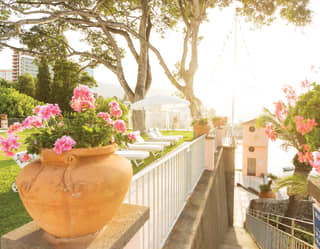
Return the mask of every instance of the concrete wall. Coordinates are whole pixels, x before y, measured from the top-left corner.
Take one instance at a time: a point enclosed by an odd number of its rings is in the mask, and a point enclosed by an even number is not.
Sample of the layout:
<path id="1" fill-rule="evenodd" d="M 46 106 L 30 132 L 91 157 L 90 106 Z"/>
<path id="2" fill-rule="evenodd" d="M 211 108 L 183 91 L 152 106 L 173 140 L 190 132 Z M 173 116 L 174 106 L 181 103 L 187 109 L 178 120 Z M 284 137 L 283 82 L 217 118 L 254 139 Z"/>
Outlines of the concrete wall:
<path id="1" fill-rule="evenodd" d="M 205 170 L 179 218 L 178 219 L 163 248 L 164 249 L 217 249 L 221 243 L 230 226 L 232 226 L 232 217 L 230 217 L 229 206 L 233 206 L 233 199 L 227 191 L 232 188 L 228 185 L 231 184 L 233 189 L 234 183 L 234 148 L 220 150 L 220 151 L 214 171 Z M 233 163 L 233 171 L 231 169 Z M 226 158 L 229 161 L 225 162 Z"/>

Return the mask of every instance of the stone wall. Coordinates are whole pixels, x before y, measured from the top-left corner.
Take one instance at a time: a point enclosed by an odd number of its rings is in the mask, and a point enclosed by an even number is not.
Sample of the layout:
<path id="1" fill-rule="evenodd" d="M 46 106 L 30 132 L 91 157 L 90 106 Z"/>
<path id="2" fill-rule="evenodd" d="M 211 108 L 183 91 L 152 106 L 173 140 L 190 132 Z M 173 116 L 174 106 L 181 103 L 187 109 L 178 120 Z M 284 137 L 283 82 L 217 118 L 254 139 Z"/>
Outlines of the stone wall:
<path id="1" fill-rule="evenodd" d="M 264 199 L 255 199 L 250 202 L 250 204 L 249 208 L 261 211 L 278 215 L 283 216 L 285 216 L 286 212 L 288 208 L 289 200 L 284 200 Z M 293 218 L 303 220 L 313 220 L 312 201 L 302 200 L 296 200 L 295 206 L 297 206 L 297 209 L 295 217 L 291 217 Z"/>
<path id="2" fill-rule="evenodd" d="M 194 191 L 188 201 L 182 213 L 178 219 L 163 248 L 164 249 L 217 249 L 221 243 L 230 226 L 232 226 L 232 214 L 229 218 L 230 204 L 233 208 L 233 198 L 228 198 L 228 189 L 234 189 L 227 185 L 231 184 L 234 187 L 234 148 L 228 148 L 220 151 L 214 171 L 205 170 L 198 183 Z M 226 160 L 229 162 L 224 162 Z"/>

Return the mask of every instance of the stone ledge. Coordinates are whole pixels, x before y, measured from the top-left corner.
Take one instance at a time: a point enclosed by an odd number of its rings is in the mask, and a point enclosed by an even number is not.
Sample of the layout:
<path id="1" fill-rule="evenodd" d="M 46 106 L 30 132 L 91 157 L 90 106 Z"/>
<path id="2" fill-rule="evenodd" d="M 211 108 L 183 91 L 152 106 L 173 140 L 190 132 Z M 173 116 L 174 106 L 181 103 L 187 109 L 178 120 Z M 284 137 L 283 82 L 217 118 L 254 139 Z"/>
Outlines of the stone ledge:
<path id="1" fill-rule="evenodd" d="M 319 202 L 320 202 L 320 179 L 318 178 L 311 178 L 308 182 L 308 193 Z"/>
<path id="2" fill-rule="evenodd" d="M 118 249 L 123 248 L 138 231 L 149 218 L 149 208 L 135 205 L 123 204 L 120 208 L 118 212 L 108 225 L 94 235 L 95 236 L 89 235 L 87 238 L 83 237 L 75 243 L 73 243 L 73 247 L 79 249 L 81 248 L 86 249 Z M 63 238 L 60 242 L 59 240 L 56 247 L 48 243 L 48 242 L 44 237 L 46 233 L 33 221 L 32 221 L 6 234 L 1 237 L 1 243 L 2 249 L 47 249 L 62 248 L 69 249 L 68 244 L 64 244 Z M 86 242 L 88 237 L 92 237 L 89 244 Z"/>

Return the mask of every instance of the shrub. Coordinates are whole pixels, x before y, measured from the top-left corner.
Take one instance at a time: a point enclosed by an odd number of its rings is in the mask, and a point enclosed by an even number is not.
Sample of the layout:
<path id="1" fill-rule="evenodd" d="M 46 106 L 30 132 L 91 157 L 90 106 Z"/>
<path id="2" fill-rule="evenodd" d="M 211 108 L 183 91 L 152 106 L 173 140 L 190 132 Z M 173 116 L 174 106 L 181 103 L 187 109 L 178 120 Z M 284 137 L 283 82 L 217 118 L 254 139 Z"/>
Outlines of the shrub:
<path id="1" fill-rule="evenodd" d="M 20 93 L 16 90 L 12 88 L 10 88 L 0 87 L 0 113 L 2 113 L 6 114 L 10 117 L 22 118 L 33 114 L 33 108 L 38 105 L 42 104 L 42 103 L 36 100 L 31 97 L 24 94 Z"/>
<path id="2" fill-rule="evenodd" d="M 199 118 L 201 119 L 194 120 L 192 123 L 192 125 L 197 125 L 195 124 L 202 125 L 207 125 L 208 123 L 208 119 L 206 118 Z"/>

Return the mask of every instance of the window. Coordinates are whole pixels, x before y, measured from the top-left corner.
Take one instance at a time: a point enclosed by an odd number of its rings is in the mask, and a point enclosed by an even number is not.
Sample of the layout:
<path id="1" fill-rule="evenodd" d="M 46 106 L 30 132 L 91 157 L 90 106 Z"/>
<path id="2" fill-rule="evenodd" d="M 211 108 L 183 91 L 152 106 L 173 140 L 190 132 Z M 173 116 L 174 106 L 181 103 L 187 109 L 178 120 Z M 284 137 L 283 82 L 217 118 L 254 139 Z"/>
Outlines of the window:
<path id="1" fill-rule="evenodd" d="M 250 132 L 255 132 L 255 127 L 254 126 L 250 126 L 249 129 Z"/>
<path id="2" fill-rule="evenodd" d="M 250 151 L 248 152 L 254 152 L 255 150 L 256 149 L 252 146 L 250 146 L 248 150 Z"/>

